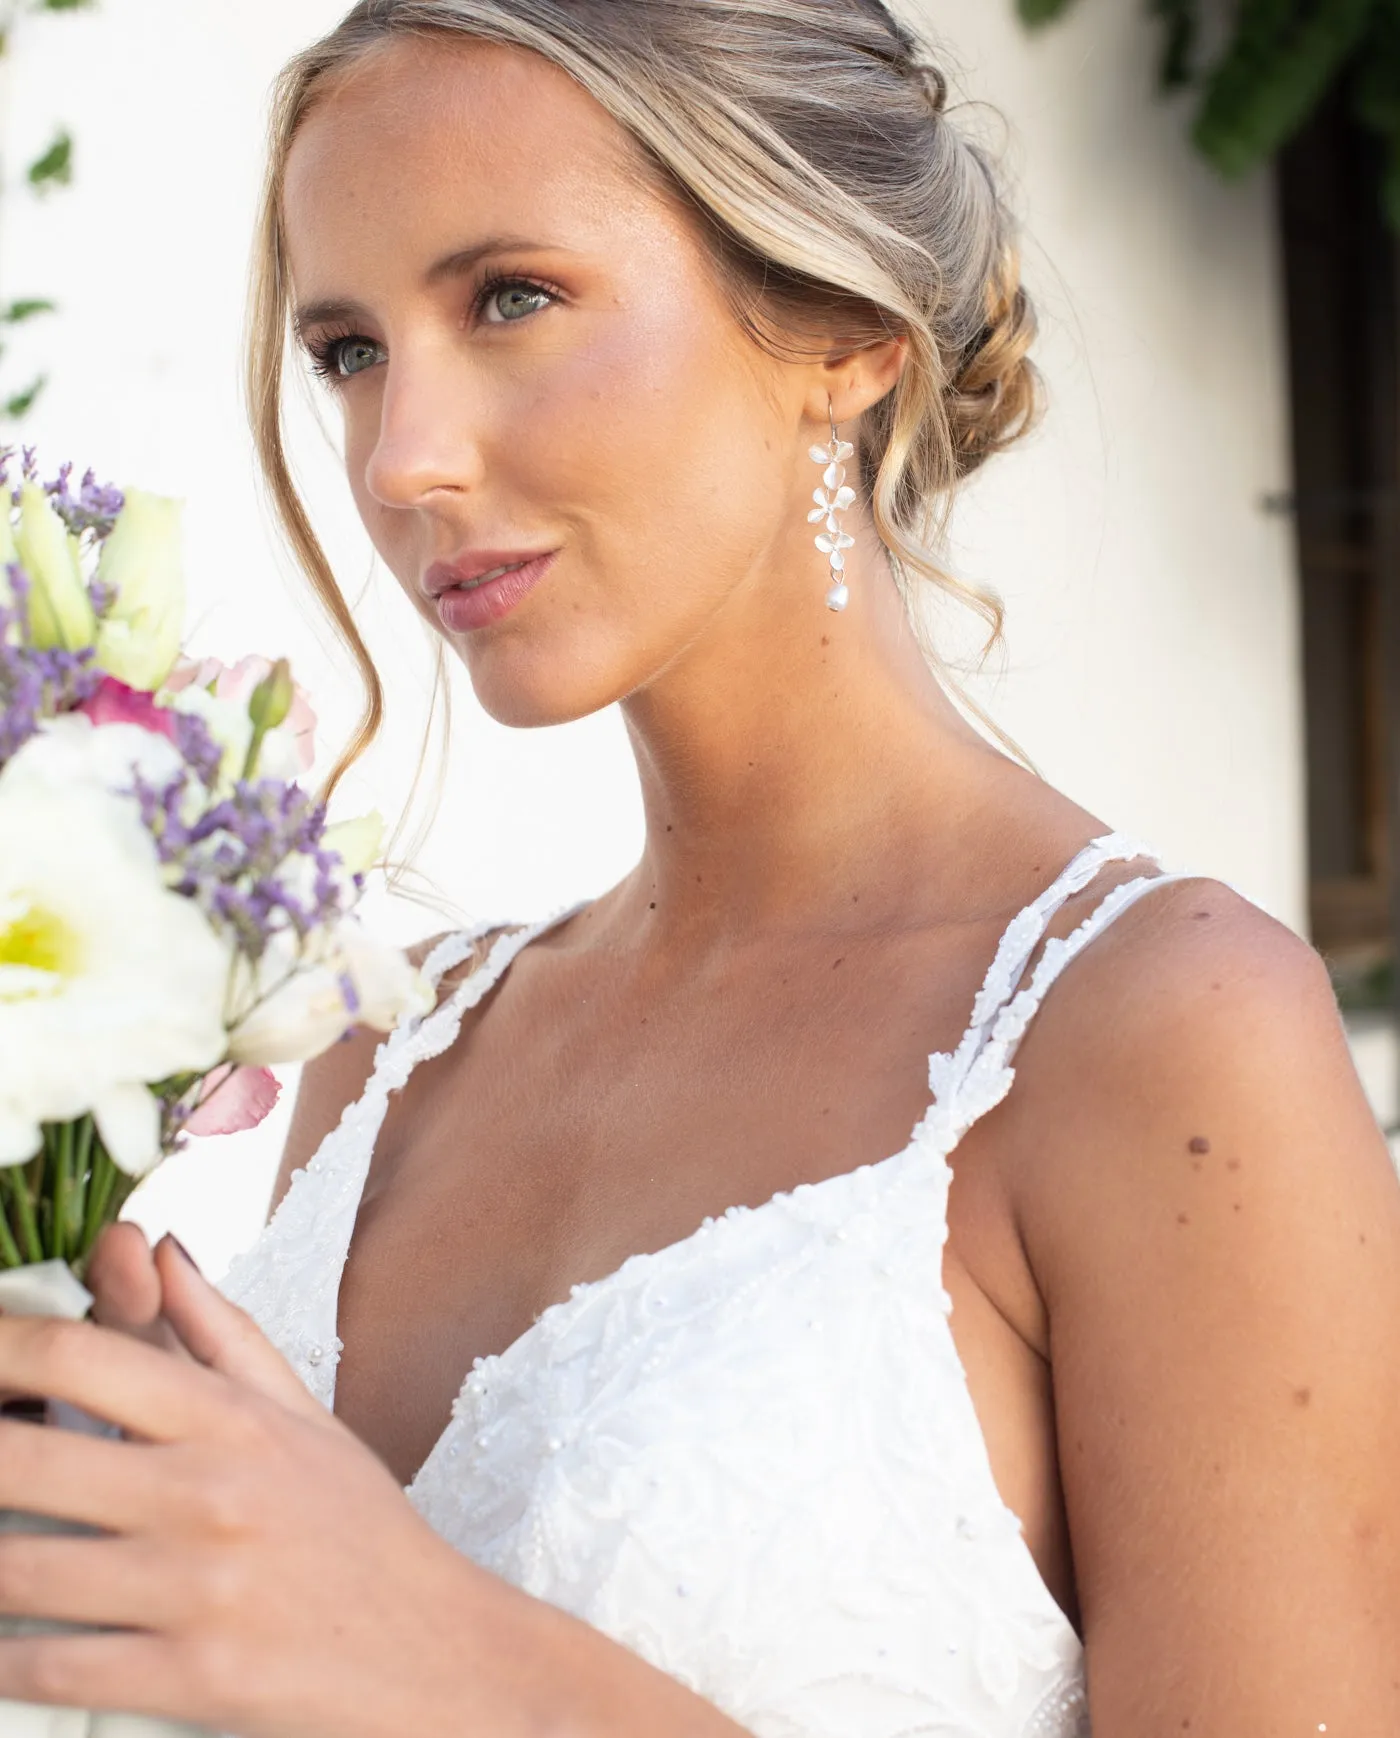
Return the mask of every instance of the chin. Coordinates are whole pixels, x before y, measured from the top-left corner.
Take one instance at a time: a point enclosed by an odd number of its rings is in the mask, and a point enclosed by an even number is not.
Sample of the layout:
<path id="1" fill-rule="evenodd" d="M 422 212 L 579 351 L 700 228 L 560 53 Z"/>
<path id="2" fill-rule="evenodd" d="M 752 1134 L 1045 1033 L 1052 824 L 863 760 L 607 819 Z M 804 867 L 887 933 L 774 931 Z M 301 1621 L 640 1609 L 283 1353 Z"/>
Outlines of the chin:
<path id="1" fill-rule="evenodd" d="M 532 729 L 573 722 L 603 710 L 625 696 L 635 684 L 574 655 L 544 655 L 539 648 L 504 639 L 496 644 L 470 647 L 460 653 L 479 704 L 498 723 L 511 728 Z"/>

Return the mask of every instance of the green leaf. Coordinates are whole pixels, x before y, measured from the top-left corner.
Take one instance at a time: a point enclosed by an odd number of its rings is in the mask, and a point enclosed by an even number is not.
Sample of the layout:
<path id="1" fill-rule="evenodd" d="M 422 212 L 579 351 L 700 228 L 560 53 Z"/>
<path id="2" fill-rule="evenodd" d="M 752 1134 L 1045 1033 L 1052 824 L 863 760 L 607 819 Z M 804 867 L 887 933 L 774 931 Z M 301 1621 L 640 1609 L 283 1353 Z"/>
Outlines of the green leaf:
<path id="1" fill-rule="evenodd" d="M 31 164 L 27 172 L 27 179 L 34 188 L 43 191 L 55 185 L 68 185 L 72 178 L 73 138 L 65 128 L 60 130 L 46 151 Z"/>
<path id="2" fill-rule="evenodd" d="M 1193 134 L 1197 147 L 1227 177 L 1240 177 L 1273 155 L 1306 121 L 1361 38 L 1376 9 L 1377 0 L 1242 0 L 1234 39 L 1211 76 Z"/>
<path id="3" fill-rule="evenodd" d="M 58 305 L 50 300 L 42 298 L 29 298 L 14 301 L 6 308 L 0 310 L 0 323 L 9 324 L 17 324 L 39 315 L 56 311 Z"/>
<path id="4" fill-rule="evenodd" d="M 34 0 L 34 10 L 41 11 L 59 12 L 93 8 L 97 0 Z"/>
<path id="5" fill-rule="evenodd" d="M 1075 0 L 1017 0 L 1017 9 L 1022 22 L 1031 27 L 1038 27 L 1056 20 L 1068 10 Z"/>
<path id="6" fill-rule="evenodd" d="M 4 417 L 20 419 L 29 411 L 46 385 L 48 377 L 46 374 L 40 376 L 27 388 L 9 398 L 0 410 Z"/>

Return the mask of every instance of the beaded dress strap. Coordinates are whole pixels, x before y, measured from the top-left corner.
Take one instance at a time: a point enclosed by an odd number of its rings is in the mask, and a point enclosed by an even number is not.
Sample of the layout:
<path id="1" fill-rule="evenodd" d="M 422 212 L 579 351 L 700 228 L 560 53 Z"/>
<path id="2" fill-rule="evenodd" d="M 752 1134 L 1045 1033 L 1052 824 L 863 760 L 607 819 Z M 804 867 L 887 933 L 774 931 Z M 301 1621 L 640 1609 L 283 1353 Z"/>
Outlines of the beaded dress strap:
<path id="1" fill-rule="evenodd" d="M 379 1091 L 387 1104 L 388 1095 L 401 1087 L 418 1064 L 442 1054 L 456 1040 L 464 1014 L 479 1003 L 497 985 L 510 963 L 530 943 L 583 908 L 578 904 L 520 929 L 500 931 L 482 961 L 439 1006 L 416 1023 L 409 1022 L 398 1028 L 381 1044 L 366 1095 Z M 489 923 L 448 935 L 431 950 L 422 969 L 435 987 L 446 973 L 469 957 L 479 940 L 500 925 Z"/>
<path id="2" fill-rule="evenodd" d="M 233 1263 L 222 1285 L 226 1294 L 263 1320 L 280 1324 L 276 1342 L 314 1397 L 331 1407 L 341 1343 L 337 1332 L 338 1292 L 374 1148 L 393 1093 L 402 1088 L 417 1065 L 445 1052 L 458 1036 L 463 1015 L 493 989 L 512 960 L 527 944 L 580 907 L 517 930 L 500 932 L 481 963 L 434 1009 L 423 1017 L 406 1019 L 382 1040 L 363 1093 L 345 1106 L 340 1119 L 305 1166 L 292 1175 L 287 1191 L 257 1245 Z M 453 934 L 434 946 L 422 968 L 435 986 L 446 972 L 469 957 L 476 944 L 497 925 L 487 924 Z"/>
<path id="3" fill-rule="evenodd" d="M 1167 872 L 1139 877 L 1115 887 L 1069 936 L 1049 940 L 1028 984 L 1017 992 L 1000 1012 L 988 1036 L 986 1049 L 993 1049 L 1009 1063 L 1016 1052 L 1028 1026 L 1048 992 L 1065 968 L 1098 936 L 1145 895 L 1161 887 L 1197 877 L 1187 873 Z"/>
<path id="4" fill-rule="evenodd" d="M 1069 936 L 1050 938 L 1025 987 L 1016 988 L 1052 917 L 1075 892 L 1082 891 L 1108 862 L 1149 858 L 1156 863 L 1155 854 L 1116 838 L 1089 847 L 1056 886 L 1071 879 L 1076 883 L 1070 892 L 1055 900 L 1041 922 L 1024 924 L 1023 935 L 996 966 L 998 990 L 1010 979 L 1011 993 L 988 998 L 985 1023 L 971 1026 L 957 1052 L 930 1058 L 930 1085 L 956 1140 L 1005 1098 L 1014 1080 L 1014 1060 L 1022 1039 L 1049 990 L 1067 966 L 1120 916 L 1151 891 L 1198 876 L 1185 872 L 1161 872 L 1132 879 L 1113 888 Z M 1105 848 L 1091 866 L 1075 867 L 1099 847 Z M 1030 907 L 1015 921 L 1018 925 L 1034 907 Z"/>
<path id="5" fill-rule="evenodd" d="M 969 1024 L 958 1051 L 979 1049 L 984 1034 L 1014 994 L 1035 951 L 1056 915 L 1069 900 L 1085 890 L 1108 864 L 1146 859 L 1156 862 L 1156 855 L 1145 846 L 1116 832 L 1095 840 L 1078 853 L 1049 887 L 1014 918 L 1002 936 L 995 956 L 976 998 Z"/>

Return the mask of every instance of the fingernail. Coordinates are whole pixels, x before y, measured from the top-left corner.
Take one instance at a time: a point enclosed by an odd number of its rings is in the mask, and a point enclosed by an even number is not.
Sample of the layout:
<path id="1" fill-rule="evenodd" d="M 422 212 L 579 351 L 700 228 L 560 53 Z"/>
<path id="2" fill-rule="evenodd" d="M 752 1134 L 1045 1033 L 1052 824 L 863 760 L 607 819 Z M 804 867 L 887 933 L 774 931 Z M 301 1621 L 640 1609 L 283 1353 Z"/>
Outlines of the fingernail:
<path id="1" fill-rule="evenodd" d="M 193 1257 L 177 1236 L 172 1232 L 166 1232 L 166 1239 L 175 1249 L 180 1256 L 202 1277 L 202 1271 Z"/>

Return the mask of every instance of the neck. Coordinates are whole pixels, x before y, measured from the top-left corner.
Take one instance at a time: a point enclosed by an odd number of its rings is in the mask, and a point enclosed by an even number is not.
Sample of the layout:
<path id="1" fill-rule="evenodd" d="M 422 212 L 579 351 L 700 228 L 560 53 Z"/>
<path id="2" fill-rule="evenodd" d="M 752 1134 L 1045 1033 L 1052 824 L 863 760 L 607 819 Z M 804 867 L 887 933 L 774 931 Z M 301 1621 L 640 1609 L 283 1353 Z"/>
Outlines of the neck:
<path id="1" fill-rule="evenodd" d="M 891 865 L 905 865 L 909 879 L 926 887 L 936 875 L 940 841 L 969 819 L 1003 775 L 1027 777 L 964 721 L 927 665 L 878 543 L 870 532 L 852 553 L 849 607 L 839 615 L 825 609 L 819 572 L 798 602 L 786 587 L 776 600 L 760 586 L 735 597 L 702 639 L 623 707 L 641 778 L 647 827 L 644 856 L 624 892 L 629 923 L 643 913 L 660 929 L 742 932 L 756 925 L 804 925 L 866 898 L 903 897 L 890 883 Z"/>

